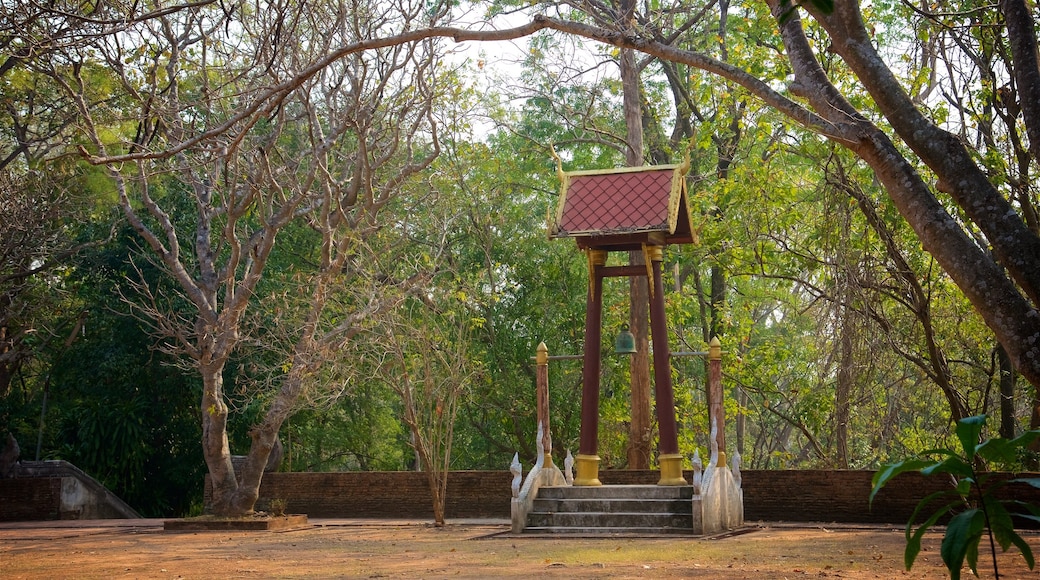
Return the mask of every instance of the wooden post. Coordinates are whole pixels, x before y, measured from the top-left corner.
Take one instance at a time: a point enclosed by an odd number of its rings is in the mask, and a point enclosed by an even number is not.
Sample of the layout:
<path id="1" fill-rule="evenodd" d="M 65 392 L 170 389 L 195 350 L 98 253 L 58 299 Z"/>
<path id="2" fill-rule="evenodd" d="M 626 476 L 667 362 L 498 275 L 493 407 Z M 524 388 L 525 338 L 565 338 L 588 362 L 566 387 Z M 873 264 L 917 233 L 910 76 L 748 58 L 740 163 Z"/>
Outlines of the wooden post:
<path id="1" fill-rule="evenodd" d="M 542 427 L 542 444 L 544 457 L 543 470 L 553 467 L 550 425 L 548 379 L 548 362 L 549 358 L 547 346 L 542 341 L 536 348 L 536 374 L 537 412 L 538 422 Z"/>
<path id="2" fill-rule="evenodd" d="M 588 253 L 589 289 L 587 300 L 585 338 L 583 362 L 583 380 L 579 453 L 575 460 L 577 471 L 573 484 L 577 486 L 597 486 L 602 484 L 598 478 L 598 467 L 600 459 L 597 454 L 598 444 L 598 416 L 601 362 L 600 356 L 602 302 L 602 275 L 600 270 L 606 263 L 607 251 L 590 249 Z"/>
<path id="3" fill-rule="evenodd" d="M 726 466 L 725 441 L 725 423 L 721 374 L 721 344 L 717 336 L 712 338 L 709 344 L 708 367 L 708 382 L 709 422 L 714 421 L 717 430 L 716 439 L 719 451 L 717 466 Z"/>
<path id="4" fill-rule="evenodd" d="M 650 294 L 651 326 L 653 342 L 654 374 L 656 406 L 659 429 L 659 462 L 661 474 L 658 485 L 687 485 L 682 475 L 682 457 L 679 453 L 678 447 L 676 415 L 672 383 L 662 272 L 663 251 L 660 246 L 647 247 L 648 261 L 651 267 Z"/>

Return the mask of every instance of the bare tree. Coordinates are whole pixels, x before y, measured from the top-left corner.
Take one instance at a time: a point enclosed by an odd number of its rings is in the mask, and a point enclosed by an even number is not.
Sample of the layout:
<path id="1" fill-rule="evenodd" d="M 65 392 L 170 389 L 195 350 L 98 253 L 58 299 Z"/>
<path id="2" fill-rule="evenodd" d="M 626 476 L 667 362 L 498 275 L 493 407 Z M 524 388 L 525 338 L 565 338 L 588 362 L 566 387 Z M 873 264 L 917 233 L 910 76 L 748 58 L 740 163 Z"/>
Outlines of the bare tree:
<path id="1" fill-rule="evenodd" d="M 464 309 L 445 309 L 428 299 L 425 303 L 415 300 L 409 308 L 404 308 L 385 318 L 376 345 L 381 362 L 378 370 L 380 378 L 397 393 L 401 400 L 404 422 L 409 430 L 419 469 L 426 473 L 431 496 L 435 524 L 442 527 L 445 523 L 447 477 L 450 470 L 455 423 L 459 407 L 470 384 L 479 374 L 479 366 L 469 351 L 473 321 Z M 442 303 L 456 300 L 450 291 L 446 296 L 441 296 L 435 301 Z"/>
<path id="2" fill-rule="evenodd" d="M 368 325 L 368 320 L 400 304 L 409 289 L 428 278 L 431 267 L 419 265 L 409 268 L 387 262 L 399 257 L 385 251 L 379 256 L 364 241 L 386 226 L 378 217 L 388 204 L 408 189 L 415 177 L 428 167 L 439 153 L 433 107 L 436 95 L 432 75 L 436 55 L 427 44 L 393 46 L 379 57 L 388 68 L 368 67 L 361 57 L 329 67 L 308 87 L 313 96 L 330 79 L 345 89 L 328 91 L 319 105 L 305 97 L 301 105 L 306 114 L 315 183 L 293 183 L 293 187 L 319 190 L 316 209 L 307 215 L 307 223 L 321 236 L 315 273 L 306 279 L 301 325 L 288 357 L 289 367 L 263 420 L 251 430 L 253 442 L 243 473 L 239 474 L 241 506 L 252 505 L 258 494 L 262 470 L 282 424 L 299 403 L 314 397 L 320 370 L 339 358 L 341 350 Z M 283 187 L 270 172 L 264 172 L 271 189 Z M 408 72 L 399 76 L 396 66 Z M 327 121 L 339 121 L 325 129 Z"/>
<path id="3" fill-rule="evenodd" d="M 46 69 L 46 64 L 63 61 L 71 54 L 88 53 L 96 43 L 108 37 L 130 30 L 144 22 L 184 10 L 194 10 L 213 4 L 217 0 L 201 0 L 155 6 L 118 0 L 85 4 L 63 0 L 40 2 L 32 0 L 11 0 L 0 5 L 0 80 L 5 80 L 3 105 L 0 109 L 0 134 L 7 138 L 0 150 L 0 169 L 11 167 L 20 157 L 28 168 L 36 167 L 47 156 L 69 154 L 69 144 L 74 138 L 76 111 L 68 97 L 54 85 L 45 74 L 16 75 L 20 71 L 38 72 Z"/>
<path id="4" fill-rule="evenodd" d="M 408 279 L 378 280 L 367 272 L 363 239 L 380 227 L 376 216 L 438 153 L 432 106 L 437 87 L 432 70 L 438 56 L 432 42 L 393 42 L 384 47 L 326 58 L 335 48 L 406 29 L 437 16 L 423 3 L 382 8 L 378 4 L 276 5 L 195 7 L 152 18 L 123 33 L 102 38 L 92 46 L 112 71 L 121 93 L 98 108 L 82 62 L 67 67 L 52 63 L 49 73 L 77 103 L 81 127 L 91 142 L 90 157 L 108 167 L 126 217 L 154 254 L 154 261 L 174 279 L 191 311 L 175 310 L 172 299 L 141 283 L 137 311 L 164 338 L 163 349 L 185 358 L 202 377 L 202 440 L 212 488 L 212 512 L 238 515 L 252 511 L 264 468 L 281 424 L 316 381 L 310 380 L 323 360 L 355 335 L 366 318 L 397 303 L 390 287 L 410 284 Z M 223 375 L 229 359 L 245 338 L 243 322 L 248 309 L 262 301 L 260 282 L 281 231 L 302 219 L 317 232 L 319 250 L 305 282 L 306 294 L 286 371 L 271 394 L 264 418 L 251 431 L 252 445 L 242 469 L 235 473 L 227 438 L 228 404 Z M 353 277 L 364 296 L 331 316 L 326 309 L 340 284 Z M 132 135 L 113 141 L 110 126 L 133 122 Z"/>
<path id="5" fill-rule="evenodd" d="M 59 280 L 48 278 L 51 273 L 67 265 L 71 258 L 88 247 L 104 243 L 105 237 L 83 242 L 77 240 L 75 231 L 67 226 L 71 218 L 83 217 L 89 204 L 69 190 L 75 182 L 75 175 L 63 175 L 56 169 L 46 173 L 37 171 L 22 173 L 0 170 L 0 399 L 9 393 L 12 381 L 27 362 L 46 344 L 61 342 L 68 333 L 68 328 L 56 328 L 62 324 L 71 328 L 77 317 L 66 320 L 52 320 L 49 312 L 61 310 L 53 306 L 61 290 Z M 81 319 L 86 313 L 73 313 Z M 29 342 L 35 336 L 35 347 Z"/>

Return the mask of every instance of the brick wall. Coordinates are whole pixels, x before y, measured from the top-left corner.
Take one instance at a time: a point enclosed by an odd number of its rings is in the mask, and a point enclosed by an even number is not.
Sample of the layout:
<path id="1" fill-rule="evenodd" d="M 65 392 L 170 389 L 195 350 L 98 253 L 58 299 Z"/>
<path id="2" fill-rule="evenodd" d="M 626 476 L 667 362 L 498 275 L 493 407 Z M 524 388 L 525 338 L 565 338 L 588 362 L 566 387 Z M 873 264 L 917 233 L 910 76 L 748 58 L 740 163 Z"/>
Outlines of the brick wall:
<path id="1" fill-rule="evenodd" d="M 892 480 L 881 490 L 871 506 L 869 499 L 874 471 L 758 471 L 744 472 L 743 483 L 746 519 L 772 521 L 810 521 L 860 523 L 905 523 L 912 514 L 919 500 L 936 491 L 950 488 L 948 480 L 936 477 L 927 478 L 917 473 L 905 473 Z"/>
<path id="2" fill-rule="evenodd" d="M 933 492 L 946 488 L 946 480 L 938 477 L 927 478 L 915 473 L 906 473 L 891 481 L 878 495 L 871 509 L 868 501 L 874 471 L 769 471 L 749 470 L 742 473 L 746 519 L 772 521 L 810 521 L 860 523 L 905 523 L 920 499 Z M 257 508 L 264 510 L 271 499 L 286 499 L 288 511 L 316 517 L 377 517 L 428 518 L 433 517 L 425 474 L 410 472 L 342 472 L 338 473 L 273 473 L 265 475 Z M 492 517 L 508 518 L 511 474 L 504 471 L 460 471 L 449 474 L 446 511 L 449 518 Z M 599 472 L 603 484 L 656 483 L 659 474 L 654 471 L 621 470 Z M 1026 486 L 1008 488 L 1015 497 L 1040 505 L 1040 491 Z M 692 473 L 686 472 L 687 481 L 692 480 Z"/>
<path id="3" fill-rule="evenodd" d="M 872 508 L 867 504 L 873 471 L 748 471 L 743 472 L 745 516 L 748 520 L 903 524 L 910 516 L 918 500 L 935 491 L 945 489 L 945 479 L 937 477 L 926 478 L 916 473 L 905 473 L 892 481 L 879 493 Z M 270 499 L 286 499 L 288 511 L 315 517 L 337 517 L 432 518 L 426 474 L 411 472 L 342 472 L 338 473 L 271 473 L 265 475 L 257 508 L 266 509 Z M 450 473 L 447 495 L 447 518 L 509 517 L 509 494 L 511 474 L 505 471 L 460 471 Z M 0 521 L 61 519 L 61 477 L 0 479 Z M 656 483 L 659 473 L 652 471 L 600 471 L 600 480 L 606 484 Z M 1040 490 L 1020 485 L 1006 488 L 1008 495 L 1040 506 Z"/>
<path id="4" fill-rule="evenodd" d="M 268 473 L 263 476 L 257 509 L 265 510 L 272 499 L 286 499 L 288 512 L 306 514 L 311 517 L 342 517 L 433 518 L 428 482 L 425 474 L 413 472 L 337 472 L 333 473 Z M 450 474 L 447 487 L 446 514 L 447 518 L 509 517 L 509 508 L 511 473 L 504 471 L 455 471 Z M 208 504 L 209 488 L 207 480 L 206 492 Z"/>
<path id="5" fill-rule="evenodd" d="M 0 521 L 14 521 L 55 520 L 61 518 L 61 497 L 62 477 L 46 477 L 44 478 L 22 478 L 0 479 Z"/>

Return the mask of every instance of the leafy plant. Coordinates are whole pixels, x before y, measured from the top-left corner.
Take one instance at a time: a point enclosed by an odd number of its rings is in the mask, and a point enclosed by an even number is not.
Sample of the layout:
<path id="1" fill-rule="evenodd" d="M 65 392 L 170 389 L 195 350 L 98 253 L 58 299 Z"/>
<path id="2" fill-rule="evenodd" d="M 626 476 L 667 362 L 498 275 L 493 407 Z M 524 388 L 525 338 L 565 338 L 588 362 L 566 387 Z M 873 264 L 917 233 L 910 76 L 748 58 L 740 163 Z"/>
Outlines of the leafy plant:
<path id="1" fill-rule="evenodd" d="M 277 517 L 281 517 L 286 515 L 286 511 L 288 503 L 286 499 L 272 499 L 269 503 L 269 508 L 271 515 Z"/>
<path id="2" fill-rule="evenodd" d="M 870 499 L 871 503 L 881 488 L 897 475 L 909 471 L 918 471 L 924 475 L 948 474 L 955 483 L 955 488 L 930 494 L 919 502 L 907 524 L 906 531 L 907 545 L 903 556 L 907 571 L 911 568 L 921 548 L 921 541 L 925 532 L 942 518 L 951 514 L 941 546 L 941 556 L 953 579 L 958 580 L 965 557 L 974 575 L 978 576 L 977 567 L 980 543 L 984 536 L 988 538 L 995 577 L 999 578 L 996 556 L 996 544 L 1005 552 L 1013 544 L 1020 550 L 1030 569 L 1035 565 L 1031 548 L 1014 529 L 1013 517 L 1040 522 L 1040 508 L 1023 501 L 997 498 L 997 490 L 1011 483 L 1023 483 L 1040 489 L 1040 478 L 994 478 L 992 473 L 981 470 L 986 463 L 1013 464 L 1026 447 L 1040 436 L 1040 431 L 1029 431 L 1014 439 L 995 438 L 979 442 L 986 420 L 985 414 L 961 419 L 956 426 L 956 434 L 962 449 L 961 453 L 946 448 L 926 451 L 915 458 L 887 465 L 875 474 Z M 912 527 L 920 511 L 939 498 L 952 498 L 929 516 L 915 532 Z"/>

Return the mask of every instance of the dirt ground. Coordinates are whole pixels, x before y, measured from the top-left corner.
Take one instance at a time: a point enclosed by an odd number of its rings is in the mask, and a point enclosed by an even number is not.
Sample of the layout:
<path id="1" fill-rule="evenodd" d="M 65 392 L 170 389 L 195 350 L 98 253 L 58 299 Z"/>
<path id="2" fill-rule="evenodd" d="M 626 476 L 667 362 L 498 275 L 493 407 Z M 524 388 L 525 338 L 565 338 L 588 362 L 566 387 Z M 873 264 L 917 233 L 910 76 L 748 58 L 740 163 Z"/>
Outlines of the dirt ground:
<path id="1" fill-rule="evenodd" d="M 511 536 L 507 522 L 496 520 L 453 521 L 441 529 L 423 522 L 384 520 L 311 520 L 305 528 L 280 532 L 163 532 L 162 520 L 0 523 L 0 578 L 158 578 L 162 579 L 221 578 L 692 578 L 728 579 L 839 578 L 851 579 L 947 577 L 938 552 L 941 534 L 927 535 L 922 552 L 910 573 L 903 569 L 904 534 L 899 527 L 787 526 L 754 522 L 736 534 L 705 538 L 552 538 Z M 1028 570 L 1020 553 L 1013 551 L 998 557 L 1001 578 L 1040 578 L 1040 572 Z M 1040 553 L 1040 534 L 1026 536 L 1035 553 Z M 979 566 L 981 578 L 993 578 L 992 567 Z"/>

